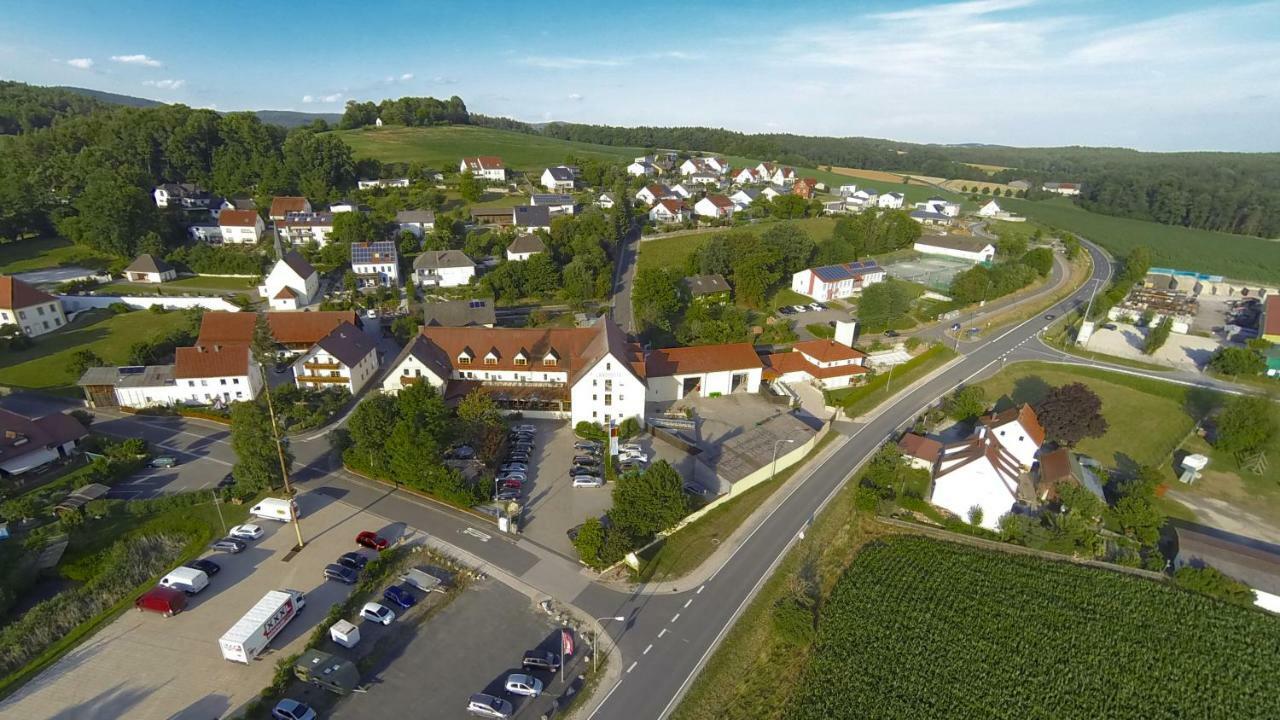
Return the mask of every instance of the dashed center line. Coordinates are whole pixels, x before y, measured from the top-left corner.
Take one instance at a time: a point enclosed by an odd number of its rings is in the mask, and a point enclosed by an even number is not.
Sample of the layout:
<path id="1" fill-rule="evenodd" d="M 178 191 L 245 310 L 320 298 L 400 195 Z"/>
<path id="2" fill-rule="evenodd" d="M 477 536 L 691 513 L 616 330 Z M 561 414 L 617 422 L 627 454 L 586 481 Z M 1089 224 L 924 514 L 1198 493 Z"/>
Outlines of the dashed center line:
<path id="1" fill-rule="evenodd" d="M 688 599 L 684 605 L 683 607 L 687 609 L 690 605 L 692 603 L 692 599 Z"/>
<path id="2" fill-rule="evenodd" d="M 663 628 L 659 633 L 657 637 L 660 639 L 669 631 L 665 628 Z"/>
<path id="3" fill-rule="evenodd" d="M 695 594 L 701 594 L 705 587 L 705 584 L 698 588 Z"/>
<path id="4" fill-rule="evenodd" d="M 625 672 L 629 674 L 637 665 L 639 661 L 633 661 L 630 666 L 629 666 Z"/>
<path id="5" fill-rule="evenodd" d="M 654 645 L 650 644 L 643 650 L 642 655 L 647 655 L 650 650 L 651 650 L 653 646 Z"/>
<path id="6" fill-rule="evenodd" d="M 672 618 L 670 622 L 674 623 L 675 622 L 679 619 L 680 615 L 680 613 L 676 613 Z"/>

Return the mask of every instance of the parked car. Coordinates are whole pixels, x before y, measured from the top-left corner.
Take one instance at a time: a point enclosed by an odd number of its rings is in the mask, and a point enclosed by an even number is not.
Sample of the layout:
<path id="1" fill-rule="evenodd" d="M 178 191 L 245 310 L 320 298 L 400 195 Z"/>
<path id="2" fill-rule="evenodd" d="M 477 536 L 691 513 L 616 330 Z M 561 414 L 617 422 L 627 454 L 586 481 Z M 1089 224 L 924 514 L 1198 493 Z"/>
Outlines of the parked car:
<path id="1" fill-rule="evenodd" d="M 407 609 L 415 605 L 417 601 L 416 597 L 408 587 L 400 585 L 387 587 L 383 594 L 383 598 L 402 608 Z"/>
<path id="2" fill-rule="evenodd" d="M 170 468 L 175 467 L 178 463 L 177 459 L 171 456 L 158 456 L 150 460 L 149 466 L 153 468 Z"/>
<path id="3" fill-rule="evenodd" d="M 576 464 L 589 464 L 597 462 L 597 457 L 594 455 L 574 455 L 572 462 Z"/>
<path id="4" fill-rule="evenodd" d="M 649 462 L 649 456 L 643 452 L 629 451 L 627 452 L 623 452 L 619 454 L 619 459 L 624 461 L 629 460 L 637 462 L 645 463 Z"/>
<path id="5" fill-rule="evenodd" d="M 644 449 L 640 444 L 633 442 L 627 442 L 629 443 L 624 443 L 619 446 L 619 451 L 643 451 Z"/>
<path id="6" fill-rule="evenodd" d="M 821 311 L 826 309 L 826 307 L 820 303 L 816 302 L 808 303 L 809 308 L 814 311 Z"/>
<path id="7" fill-rule="evenodd" d="M 590 450 L 599 451 L 601 446 L 599 442 L 588 440 L 579 440 L 574 443 L 574 450 Z"/>
<path id="8" fill-rule="evenodd" d="M 884 333 L 886 337 L 895 338 L 899 336 L 899 332 L 889 329 Z"/>
<path id="9" fill-rule="evenodd" d="M 217 483 L 217 488 L 225 488 L 233 486 L 235 484 L 236 480 L 232 473 L 228 473 Z"/>
<path id="10" fill-rule="evenodd" d="M 232 527 L 228 533 L 230 537 L 242 540 L 256 540 L 262 537 L 264 533 L 263 527 L 255 524 L 243 524 Z"/>
<path id="11" fill-rule="evenodd" d="M 326 565 L 322 573 L 326 579 L 336 580 L 349 585 L 355 584 L 358 579 L 358 574 L 356 570 L 345 565 L 335 563 Z"/>
<path id="12" fill-rule="evenodd" d="M 483 693 L 477 693 L 470 697 L 467 709 L 469 714 L 492 718 L 498 718 L 503 719 L 511 717 L 513 709 L 511 703 L 507 700 Z"/>
<path id="13" fill-rule="evenodd" d="M 710 493 L 703 485 L 693 482 L 687 482 L 683 484 L 684 493 L 699 497 L 705 497 Z"/>
<path id="14" fill-rule="evenodd" d="M 471 459 L 475 457 L 475 451 L 469 446 L 465 445 L 461 445 L 450 449 L 444 453 L 444 457 L 448 459 Z"/>
<path id="15" fill-rule="evenodd" d="M 778 312 L 783 315 L 790 315 L 795 314 L 795 310 L 789 306 L 783 306 L 778 308 Z"/>
<path id="16" fill-rule="evenodd" d="M 522 424 L 515 429 L 520 432 L 536 434 L 537 429 L 534 425 L 530 424 Z"/>
<path id="17" fill-rule="evenodd" d="M 278 720 L 314 720 L 318 717 L 316 711 L 304 703 L 292 699 L 286 698 L 278 702 L 272 710 L 272 717 Z"/>
<path id="18" fill-rule="evenodd" d="M 361 607 L 360 618 L 378 623 L 388 627 L 395 619 L 395 613 L 389 608 L 378 603 L 370 602 Z"/>
<path id="19" fill-rule="evenodd" d="M 541 680 L 530 675 L 516 673 L 508 676 L 504 685 L 505 689 L 508 693 L 528 697 L 537 697 L 541 694 L 543 687 Z"/>
<path id="20" fill-rule="evenodd" d="M 208 559 L 197 559 L 185 564 L 188 567 L 203 571 L 207 575 L 211 577 L 217 574 L 221 568 L 216 562 Z"/>
<path id="21" fill-rule="evenodd" d="M 575 477 L 585 475 L 598 475 L 600 469 L 598 465 L 574 465 L 569 471 L 569 477 Z"/>
<path id="22" fill-rule="evenodd" d="M 1053 314 L 1046 314 L 1044 319 L 1051 321 L 1055 319 L 1057 315 Z"/>
<path id="23" fill-rule="evenodd" d="M 361 531 L 356 537 L 356 543 L 361 546 L 378 551 L 384 550 L 389 546 L 389 542 L 372 531 Z"/>
<path id="24" fill-rule="evenodd" d="M 618 467 L 619 472 L 626 473 L 633 471 L 643 471 L 645 466 L 638 461 L 628 460 L 623 460 Z"/>
<path id="25" fill-rule="evenodd" d="M 523 489 L 523 481 L 512 478 L 501 479 L 501 487 L 507 489 L 516 490 L 518 491 Z"/>
<path id="26" fill-rule="evenodd" d="M 809 310 L 807 305 L 798 304 L 791 307 L 794 312 L 799 313 L 803 313 Z"/>
<path id="27" fill-rule="evenodd" d="M 526 473 L 519 471 L 508 471 L 500 475 L 500 478 L 504 480 L 509 479 L 514 479 L 522 481 L 528 480 Z"/>
<path id="28" fill-rule="evenodd" d="M 520 499 L 521 494 L 519 490 L 511 489 L 504 489 L 495 494 L 494 499 L 495 501 L 504 502 Z"/>
<path id="29" fill-rule="evenodd" d="M 357 571 L 361 570 L 368 564 L 368 558 L 361 553 L 356 551 L 352 551 L 343 554 L 338 558 L 337 563 Z"/>
<path id="30" fill-rule="evenodd" d="M 510 463 L 520 463 L 527 464 L 530 459 L 529 453 L 517 452 L 511 452 L 504 459 L 505 462 Z"/>
<path id="31" fill-rule="evenodd" d="M 528 465 L 524 463 L 505 463 L 499 469 L 499 471 L 504 473 L 513 472 L 527 472 L 528 468 Z"/>
<path id="32" fill-rule="evenodd" d="M 522 668 L 527 672 L 538 670 L 542 670 L 554 673 L 559 669 L 560 659 L 558 655 L 549 651 L 540 650 L 530 651 L 525 653 L 522 659 Z"/>
<path id="33" fill-rule="evenodd" d="M 212 543 L 211 547 L 215 550 L 234 554 L 242 551 L 246 548 L 246 544 L 242 541 L 237 539 L 228 537 L 217 540 Z"/>
<path id="34" fill-rule="evenodd" d="M 576 488 L 582 487 L 585 488 L 597 488 L 603 486 L 603 481 L 599 476 L 585 475 L 578 475 L 573 477 L 572 486 Z"/>

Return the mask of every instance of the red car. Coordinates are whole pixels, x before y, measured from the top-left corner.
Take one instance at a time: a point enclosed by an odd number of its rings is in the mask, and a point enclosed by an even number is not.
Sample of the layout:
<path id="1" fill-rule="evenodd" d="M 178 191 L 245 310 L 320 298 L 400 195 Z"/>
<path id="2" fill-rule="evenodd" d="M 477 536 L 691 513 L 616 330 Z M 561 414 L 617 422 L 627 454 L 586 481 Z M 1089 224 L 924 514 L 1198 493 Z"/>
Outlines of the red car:
<path id="1" fill-rule="evenodd" d="M 502 487 L 517 490 L 522 489 L 522 482 L 517 479 L 507 479 L 502 481 Z"/>
<path id="2" fill-rule="evenodd" d="M 389 542 L 372 531 L 362 531 L 356 537 L 356 543 L 361 546 L 378 551 L 384 550 L 389 546 Z"/>

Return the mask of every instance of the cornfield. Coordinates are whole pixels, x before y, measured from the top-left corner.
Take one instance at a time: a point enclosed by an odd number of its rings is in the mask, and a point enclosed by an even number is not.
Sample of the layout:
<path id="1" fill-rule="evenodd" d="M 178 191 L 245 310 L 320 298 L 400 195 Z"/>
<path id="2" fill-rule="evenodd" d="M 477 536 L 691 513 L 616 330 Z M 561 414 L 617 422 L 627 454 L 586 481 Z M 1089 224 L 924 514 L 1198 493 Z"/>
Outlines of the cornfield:
<path id="1" fill-rule="evenodd" d="M 1280 656 L 1280 619 L 1258 610 L 1237 607 L 1139 578 L 1038 559 L 987 552 L 908 535 L 867 545 L 839 581 L 821 611 L 818 641 L 796 698 L 794 718 L 1019 718 L 1280 718 L 1280 687 L 1275 680 L 1275 662 Z"/>
<path id="2" fill-rule="evenodd" d="M 99 571 L 92 580 L 79 587 L 60 594 L 35 606 L 16 621 L 0 630 L 0 677 L 8 676 L 36 657 L 51 645 L 73 631 L 78 625 L 93 618 L 122 600 L 144 582 L 168 569 L 187 544 L 188 537 L 166 533 L 141 536 L 119 541 L 103 554 Z"/>

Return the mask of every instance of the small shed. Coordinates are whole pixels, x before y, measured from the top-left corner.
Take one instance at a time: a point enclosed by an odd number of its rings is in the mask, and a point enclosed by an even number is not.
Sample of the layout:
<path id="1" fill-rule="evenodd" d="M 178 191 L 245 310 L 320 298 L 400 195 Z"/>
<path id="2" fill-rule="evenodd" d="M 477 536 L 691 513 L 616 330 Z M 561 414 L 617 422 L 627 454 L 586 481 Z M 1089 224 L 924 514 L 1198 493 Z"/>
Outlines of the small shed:
<path id="1" fill-rule="evenodd" d="M 90 502 L 106 495 L 111 490 L 108 486 L 98 483 L 90 483 L 75 490 L 54 508 L 58 513 L 79 510 Z"/>
<path id="2" fill-rule="evenodd" d="M 294 663 L 294 674 L 298 679 L 339 695 L 348 695 L 358 687 L 360 679 L 359 672 L 355 665 L 351 662 L 328 653 L 312 649 L 302 654 Z"/>
<path id="3" fill-rule="evenodd" d="M 361 638 L 358 626 L 344 619 L 341 619 L 330 627 L 330 637 L 336 643 L 344 647 L 351 648 L 358 644 Z"/>

